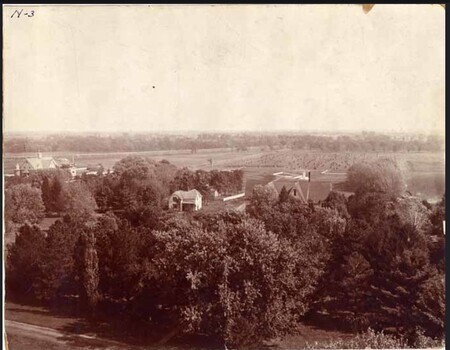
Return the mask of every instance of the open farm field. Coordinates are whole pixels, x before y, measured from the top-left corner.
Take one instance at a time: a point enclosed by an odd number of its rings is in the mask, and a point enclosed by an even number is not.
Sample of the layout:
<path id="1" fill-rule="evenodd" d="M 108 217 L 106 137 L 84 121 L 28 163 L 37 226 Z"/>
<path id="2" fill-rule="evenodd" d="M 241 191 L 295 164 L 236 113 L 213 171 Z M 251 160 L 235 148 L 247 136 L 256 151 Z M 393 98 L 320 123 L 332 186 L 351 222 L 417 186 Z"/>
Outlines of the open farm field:
<path id="1" fill-rule="evenodd" d="M 164 159 L 179 167 L 188 167 L 193 170 L 200 169 L 208 170 L 213 169 L 228 169 L 243 168 L 246 182 L 245 191 L 247 196 L 251 195 L 254 186 L 260 184 L 266 184 L 273 179 L 273 173 L 281 171 L 289 171 L 294 172 L 306 169 L 311 170 L 311 177 L 313 181 L 330 182 L 337 185 L 336 189 L 340 188 L 346 179 L 346 172 L 351 165 L 358 162 L 370 162 L 380 158 L 391 158 L 397 161 L 402 170 L 411 193 L 433 201 L 438 200 L 445 191 L 445 159 L 443 153 L 419 152 L 398 153 L 386 152 L 375 152 L 371 153 L 363 152 L 324 152 L 283 149 L 272 151 L 263 150 L 257 146 L 246 151 L 237 151 L 231 148 L 211 149 L 202 149 L 193 154 L 188 150 L 136 152 L 98 153 L 75 154 L 63 153 L 42 154 L 44 156 L 65 157 L 70 159 L 74 156 L 76 163 L 85 165 L 101 163 L 106 169 L 112 168 L 117 161 L 129 155 L 138 155 L 151 158 L 157 161 Z M 12 174 L 16 163 L 27 156 L 36 156 L 32 154 L 6 154 L 4 160 L 4 174 Z M 213 163 L 211 167 L 210 158 Z"/>
<path id="2" fill-rule="evenodd" d="M 345 186 L 347 169 L 353 164 L 359 162 L 368 163 L 380 158 L 390 158 L 396 160 L 403 172 L 408 189 L 412 194 L 431 201 L 438 201 L 445 192 L 445 159 L 443 153 L 420 152 L 402 153 L 363 153 L 335 152 L 289 151 L 284 150 L 247 159 L 240 159 L 236 161 L 227 163 L 230 168 L 243 166 L 246 180 L 246 194 L 250 195 L 254 186 L 260 184 L 266 184 L 274 178 L 272 174 L 276 172 L 285 171 L 297 172 L 306 169 L 311 170 L 311 181 L 329 182 L 338 185 L 334 188 L 346 191 L 353 191 Z"/>
<path id="3" fill-rule="evenodd" d="M 237 151 L 231 148 L 209 149 L 200 149 L 194 154 L 189 150 L 160 151 L 138 152 L 91 153 L 77 154 L 63 152 L 47 153 L 43 153 L 43 157 L 62 157 L 71 160 L 73 156 L 76 164 L 83 165 L 87 165 L 102 164 L 105 169 L 112 168 L 116 162 L 128 156 L 133 155 L 148 157 L 157 161 L 165 159 L 176 166 L 183 167 L 188 167 L 194 169 L 210 169 L 211 165 L 209 160 L 212 159 L 214 168 L 220 167 L 224 164 L 238 160 L 249 160 L 260 157 L 271 152 L 263 151 L 258 147 L 250 148 L 246 151 Z M 13 174 L 16 164 L 27 157 L 36 157 L 36 153 L 19 153 L 15 154 L 4 154 L 4 174 Z"/>
<path id="4" fill-rule="evenodd" d="M 228 164 L 229 166 L 242 167 L 265 167 L 283 169 L 289 169 L 293 171 L 306 169 L 322 171 L 327 170 L 332 173 L 335 172 L 345 172 L 349 167 L 355 163 L 360 163 L 371 162 L 380 158 L 390 158 L 396 160 L 403 170 L 414 171 L 444 171 L 445 166 L 444 161 L 444 153 L 420 152 L 404 152 L 400 153 L 386 152 L 327 152 L 300 150 L 292 150 L 288 151 L 279 151 L 261 155 L 259 158 L 243 159 L 238 159 Z"/>
<path id="5" fill-rule="evenodd" d="M 436 202 L 441 199 L 445 192 L 445 173 L 437 172 L 412 172 L 406 178 L 406 182 L 409 190 L 412 194 L 426 199 L 431 202 Z"/>

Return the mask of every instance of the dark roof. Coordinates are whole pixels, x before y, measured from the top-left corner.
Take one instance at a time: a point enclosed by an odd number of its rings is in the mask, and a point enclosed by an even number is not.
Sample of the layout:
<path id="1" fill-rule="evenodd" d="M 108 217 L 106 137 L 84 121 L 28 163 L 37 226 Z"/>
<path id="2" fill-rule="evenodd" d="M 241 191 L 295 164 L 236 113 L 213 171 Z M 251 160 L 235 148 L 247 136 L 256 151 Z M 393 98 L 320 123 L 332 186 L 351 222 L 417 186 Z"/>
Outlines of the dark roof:
<path id="1" fill-rule="evenodd" d="M 299 180 L 292 180 L 283 178 L 279 178 L 272 181 L 273 186 L 278 193 L 280 193 L 283 187 L 285 187 L 287 191 L 288 191 L 293 188 L 298 181 Z"/>
<path id="2" fill-rule="evenodd" d="M 307 200 L 311 199 L 314 203 L 325 200 L 328 196 L 331 191 L 331 184 L 327 182 L 320 182 L 310 181 L 312 182 L 304 181 L 299 181 L 299 185 L 302 189 L 304 195 Z M 309 188 L 309 194 L 308 191 L 308 186 Z"/>
<path id="3" fill-rule="evenodd" d="M 280 178 L 275 180 L 267 184 L 276 190 L 278 194 L 279 194 L 284 186 L 289 193 L 295 188 L 299 191 L 298 197 L 305 201 L 310 199 L 314 202 L 318 203 L 317 202 L 325 200 L 329 194 L 332 188 L 329 182 L 308 181 L 302 180 L 292 180 Z"/>

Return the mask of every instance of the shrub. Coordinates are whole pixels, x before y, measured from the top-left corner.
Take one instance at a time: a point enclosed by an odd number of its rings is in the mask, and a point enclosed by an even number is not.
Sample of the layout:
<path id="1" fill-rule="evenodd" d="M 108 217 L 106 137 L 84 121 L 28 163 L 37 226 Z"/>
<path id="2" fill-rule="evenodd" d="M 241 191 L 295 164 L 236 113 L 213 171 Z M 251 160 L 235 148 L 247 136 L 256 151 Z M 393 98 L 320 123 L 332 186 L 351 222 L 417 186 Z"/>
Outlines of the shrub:
<path id="1" fill-rule="evenodd" d="M 335 340 L 324 342 L 307 343 L 306 348 L 309 349 L 390 349 L 413 348 L 426 348 L 443 347 L 443 341 L 425 336 L 423 330 L 417 327 L 412 339 L 408 340 L 405 337 L 386 334 L 382 331 L 380 332 L 376 332 L 369 327 L 368 330 L 348 339 L 339 338 Z"/>
<path id="2" fill-rule="evenodd" d="M 402 338 L 386 334 L 382 331 L 378 333 L 370 328 L 365 332 L 357 335 L 349 339 L 339 339 L 323 343 L 307 344 L 306 348 L 309 349 L 382 349 L 398 349 L 407 347 L 406 341 Z"/>

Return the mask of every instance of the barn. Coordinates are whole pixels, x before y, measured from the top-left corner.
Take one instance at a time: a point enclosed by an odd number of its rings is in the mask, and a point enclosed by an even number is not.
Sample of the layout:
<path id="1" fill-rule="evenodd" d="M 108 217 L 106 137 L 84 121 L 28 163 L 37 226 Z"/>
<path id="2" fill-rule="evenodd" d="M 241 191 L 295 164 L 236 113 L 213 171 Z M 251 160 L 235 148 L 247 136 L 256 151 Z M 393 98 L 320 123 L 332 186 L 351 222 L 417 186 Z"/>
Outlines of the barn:
<path id="1" fill-rule="evenodd" d="M 199 211 L 202 207 L 202 195 L 197 189 L 193 189 L 189 191 L 184 191 L 180 190 L 176 191 L 170 196 L 169 201 L 169 209 L 181 211 Z"/>

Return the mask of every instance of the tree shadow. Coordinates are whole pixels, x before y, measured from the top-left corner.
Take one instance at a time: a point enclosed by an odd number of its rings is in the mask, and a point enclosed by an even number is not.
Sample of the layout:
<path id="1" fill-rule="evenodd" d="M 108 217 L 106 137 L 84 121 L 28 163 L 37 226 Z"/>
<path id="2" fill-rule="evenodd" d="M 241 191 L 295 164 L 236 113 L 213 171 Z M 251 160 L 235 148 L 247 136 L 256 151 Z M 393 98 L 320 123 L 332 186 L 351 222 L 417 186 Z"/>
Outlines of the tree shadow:
<path id="1" fill-rule="evenodd" d="M 16 295 L 13 293 L 8 293 L 5 298 L 6 304 L 5 309 L 5 313 L 9 312 L 9 311 L 17 313 L 28 313 L 37 315 L 58 317 L 61 318 L 72 318 L 83 317 L 84 315 L 83 311 L 82 311 L 76 298 L 72 298 L 68 297 L 55 300 L 50 303 L 46 303 L 28 295 L 22 296 Z M 14 303 L 15 307 L 7 303 L 9 302 Z"/>
<path id="2" fill-rule="evenodd" d="M 7 305 L 4 312 L 26 315 L 35 315 L 47 317 L 71 319 L 67 322 L 54 328 L 65 334 L 57 339 L 66 342 L 71 346 L 83 348 L 110 348 L 119 349 L 124 348 L 177 349 L 223 349 L 219 341 L 210 337 L 183 335 L 181 330 L 174 331 L 174 327 L 164 326 L 156 322 L 146 321 L 133 318 L 122 312 L 103 306 L 95 315 L 88 314 L 84 309 L 80 307 L 78 302 L 69 298 L 57 300 L 49 304 L 42 303 L 30 297 L 19 297 L 10 295 L 7 300 L 14 303 Z M 44 323 L 40 326 L 47 327 Z"/>
<path id="3" fill-rule="evenodd" d="M 342 322 L 342 315 L 334 315 L 318 312 L 313 311 L 306 314 L 301 320 L 303 324 L 314 329 L 327 331 L 334 332 L 338 332 L 348 334 L 354 334 L 355 330 L 350 327 L 345 323 Z"/>
<path id="4" fill-rule="evenodd" d="M 30 314 L 41 315 L 45 315 L 47 316 L 52 314 L 48 311 L 38 310 L 22 309 L 20 308 L 8 307 L 6 311 L 6 313 L 9 312 L 21 313 L 26 314 Z"/>

